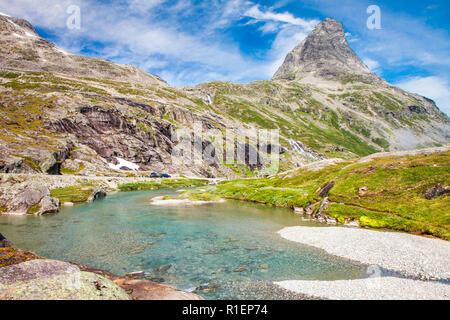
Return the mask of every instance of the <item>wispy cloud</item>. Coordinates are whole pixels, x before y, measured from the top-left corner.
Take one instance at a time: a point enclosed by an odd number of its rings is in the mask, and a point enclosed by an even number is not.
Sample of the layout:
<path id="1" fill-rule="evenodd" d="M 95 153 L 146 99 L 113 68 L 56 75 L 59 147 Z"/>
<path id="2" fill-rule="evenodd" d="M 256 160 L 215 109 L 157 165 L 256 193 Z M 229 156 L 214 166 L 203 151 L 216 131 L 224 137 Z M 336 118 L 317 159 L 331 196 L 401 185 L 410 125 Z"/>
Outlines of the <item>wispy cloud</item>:
<path id="1" fill-rule="evenodd" d="M 288 12 L 278 13 L 268 10 L 264 12 L 260 10 L 259 5 L 254 5 L 248 10 L 244 14 L 244 15 L 252 18 L 258 21 L 274 21 L 302 27 L 306 31 L 312 31 L 319 21 L 313 19 L 309 20 L 301 18 L 296 17 L 292 14 Z"/>

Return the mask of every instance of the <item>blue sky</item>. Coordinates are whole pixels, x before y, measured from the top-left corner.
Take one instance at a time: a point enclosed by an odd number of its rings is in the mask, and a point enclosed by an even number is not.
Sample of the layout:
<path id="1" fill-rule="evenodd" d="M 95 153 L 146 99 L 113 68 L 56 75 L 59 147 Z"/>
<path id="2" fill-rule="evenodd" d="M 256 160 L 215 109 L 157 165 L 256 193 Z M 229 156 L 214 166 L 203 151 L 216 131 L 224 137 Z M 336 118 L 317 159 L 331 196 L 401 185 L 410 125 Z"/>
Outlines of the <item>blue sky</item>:
<path id="1" fill-rule="evenodd" d="M 289 0 L 273 1 L 227 0 L 120 0 L 116 1 L 94 0 L 0 0 L 0 12 L 29 20 L 42 36 L 71 52 L 89 56 L 105 58 L 116 62 L 135 65 L 148 72 L 159 75 L 172 85 L 192 85 L 211 80 L 246 82 L 270 78 L 282 62 L 286 54 L 306 37 L 316 24 L 328 16 L 343 22 L 349 45 L 371 69 L 391 83 L 434 99 L 442 110 L 450 115 L 450 22 L 448 18 L 450 11 L 450 1 L 444 0 L 437 1 L 401 0 L 393 1 L 339 0 Z M 369 16 L 366 11 L 369 5 L 378 5 L 381 10 L 381 30 L 369 30 L 365 24 Z M 75 4 L 81 8 L 81 29 L 67 29 L 68 7 Z"/>

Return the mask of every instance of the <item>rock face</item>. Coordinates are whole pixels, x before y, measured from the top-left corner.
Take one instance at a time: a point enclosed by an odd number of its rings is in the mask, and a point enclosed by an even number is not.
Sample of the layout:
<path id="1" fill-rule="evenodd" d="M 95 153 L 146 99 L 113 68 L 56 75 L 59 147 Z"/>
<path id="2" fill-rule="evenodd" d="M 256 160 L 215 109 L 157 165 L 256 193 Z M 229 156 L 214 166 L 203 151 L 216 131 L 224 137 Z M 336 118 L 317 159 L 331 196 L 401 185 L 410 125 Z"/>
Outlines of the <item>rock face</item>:
<path id="1" fill-rule="evenodd" d="M 273 79 L 283 79 L 294 80 L 309 75 L 315 75 L 330 80 L 341 80 L 347 77 L 359 77 L 367 82 L 384 82 L 367 68 L 350 48 L 347 43 L 342 23 L 336 21 L 328 17 L 326 20 L 319 24 L 311 34 L 299 45 L 292 50 L 287 56 L 283 64 L 274 75 Z"/>
<path id="2" fill-rule="evenodd" d="M 54 213 L 58 212 L 60 207 L 60 203 L 58 199 L 51 196 L 50 192 L 47 186 L 34 182 L 30 183 L 27 182 L 18 184 L 18 183 L 12 185 L 6 184 L 1 186 L 2 193 L 0 195 L 0 205 L 5 209 L 4 211 L 14 214 L 21 215 L 27 214 L 42 215 Z"/>
<path id="3" fill-rule="evenodd" d="M 129 295 L 121 288 L 110 280 L 96 274 L 81 271 L 75 266 L 69 263 L 58 261 L 43 259 L 38 259 L 2 268 L 0 275 L 0 299 L 13 300 L 130 300 Z"/>

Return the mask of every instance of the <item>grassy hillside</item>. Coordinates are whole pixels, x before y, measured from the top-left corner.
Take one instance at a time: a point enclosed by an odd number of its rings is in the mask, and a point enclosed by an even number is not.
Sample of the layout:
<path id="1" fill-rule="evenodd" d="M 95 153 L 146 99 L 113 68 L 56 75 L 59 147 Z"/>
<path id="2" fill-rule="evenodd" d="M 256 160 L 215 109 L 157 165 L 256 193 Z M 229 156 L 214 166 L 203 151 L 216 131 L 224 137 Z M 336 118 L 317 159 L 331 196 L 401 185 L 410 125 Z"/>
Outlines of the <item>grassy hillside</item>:
<path id="1" fill-rule="evenodd" d="M 367 162 L 347 161 L 315 171 L 301 169 L 294 172 L 265 179 L 236 180 L 222 183 L 218 186 L 206 188 L 206 192 L 198 190 L 189 191 L 189 197 L 195 199 L 216 198 L 221 197 L 225 198 L 258 202 L 283 207 L 304 207 L 316 203 L 316 211 L 321 198 L 318 193 L 325 184 L 334 181 L 335 185 L 329 193 L 330 207 L 324 212 L 342 223 L 350 219 L 357 219 L 363 227 L 384 228 L 420 234 L 426 234 L 450 240 L 450 194 L 448 193 L 428 201 L 424 195 L 432 187 L 440 183 L 444 187 L 450 185 L 450 152 L 427 155 L 386 157 L 373 159 Z"/>

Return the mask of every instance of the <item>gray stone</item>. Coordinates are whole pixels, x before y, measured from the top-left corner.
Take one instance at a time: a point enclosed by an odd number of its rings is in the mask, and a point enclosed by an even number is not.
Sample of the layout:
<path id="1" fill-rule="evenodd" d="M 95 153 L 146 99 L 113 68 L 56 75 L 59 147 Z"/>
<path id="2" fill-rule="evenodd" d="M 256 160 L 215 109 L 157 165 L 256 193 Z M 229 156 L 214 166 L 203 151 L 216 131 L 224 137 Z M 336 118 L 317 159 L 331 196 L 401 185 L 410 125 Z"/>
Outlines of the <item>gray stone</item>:
<path id="1" fill-rule="evenodd" d="M 15 300 L 129 300 L 130 296 L 125 291 L 112 281 L 94 273 L 80 271 L 78 267 L 69 263 L 58 261 L 43 259 L 38 259 L 7 267 L 1 269 L 0 278 L 0 299 Z"/>

